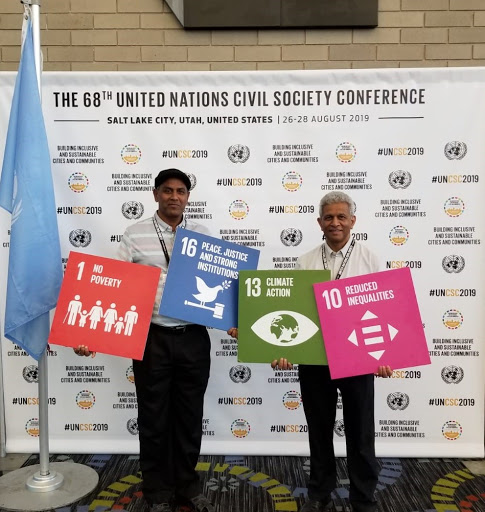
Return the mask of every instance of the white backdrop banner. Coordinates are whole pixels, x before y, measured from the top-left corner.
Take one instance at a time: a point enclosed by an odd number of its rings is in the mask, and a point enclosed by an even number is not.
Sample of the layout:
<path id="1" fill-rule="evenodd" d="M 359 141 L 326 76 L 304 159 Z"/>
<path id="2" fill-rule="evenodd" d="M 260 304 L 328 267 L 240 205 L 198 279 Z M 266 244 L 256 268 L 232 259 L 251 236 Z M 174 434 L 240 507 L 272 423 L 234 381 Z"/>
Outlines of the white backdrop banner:
<path id="1" fill-rule="evenodd" d="M 113 258 L 126 226 L 152 214 L 157 209 L 151 191 L 155 175 L 163 168 L 176 167 L 188 173 L 194 185 L 186 215 L 207 226 L 214 236 L 261 250 L 259 269 L 293 269 L 298 256 L 321 243 L 317 205 L 322 195 L 334 189 L 350 193 L 357 205 L 357 222 L 352 235 L 379 255 L 383 269 L 411 267 L 432 362 L 430 366 L 396 371 L 392 379 L 376 380 L 376 443 L 378 456 L 482 457 L 484 425 L 483 302 L 484 291 L 482 238 L 485 213 L 482 184 L 485 180 L 485 69 L 456 69 L 208 73 L 44 73 L 43 102 L 49 140 L 64 265 L 71 250 Z M 223 332 L 212 328 L 212 372 L 205 403 L 203 454 L 271 454 L 304 455 L 308 453 L 307 429 L 301 401 L 297 371 L 273 371 L 268 364 L 238 364 L 236 342 Z M 137 408 L 131 361 L 99 354 L 91 359 L 77 357 L 72 350 L 54 345 L 48 357 L 49 373 L 50 450 L 54 453 L 137 453 Z M 32 452 L 38 448 L 37 364 L 18 347 L 2 337 L 8 452 Z M 10 216 L 0 212 L 0 308 L 4 312 Z M 4 141 L 15 74 L 0 73 L 0 140 Z M 340 402 L 335 427 L 336 454 L 345 454 L 344 428 Z"/>

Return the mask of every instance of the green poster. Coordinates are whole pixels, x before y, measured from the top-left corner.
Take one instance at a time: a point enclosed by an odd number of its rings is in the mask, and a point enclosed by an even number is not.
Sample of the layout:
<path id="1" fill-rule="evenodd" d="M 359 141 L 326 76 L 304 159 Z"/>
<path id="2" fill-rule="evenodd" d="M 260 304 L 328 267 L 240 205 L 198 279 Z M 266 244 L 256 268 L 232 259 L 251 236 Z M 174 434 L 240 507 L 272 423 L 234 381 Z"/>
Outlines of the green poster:
<path id="1" fill-rule="evenodd" d="M 239 299 L 238 322 L 239 333 L 238 350 L 238 362 L 260 362 L 268 363 L 283 356 L 293 363 L 310 364 L 328 364 L 323 342 L 313 288 L 313 284 L 330 280 L 330 270 L 293 270 L 289 271 L 275 270 L 264 271 L 250 270 L 239 272 Z"/>

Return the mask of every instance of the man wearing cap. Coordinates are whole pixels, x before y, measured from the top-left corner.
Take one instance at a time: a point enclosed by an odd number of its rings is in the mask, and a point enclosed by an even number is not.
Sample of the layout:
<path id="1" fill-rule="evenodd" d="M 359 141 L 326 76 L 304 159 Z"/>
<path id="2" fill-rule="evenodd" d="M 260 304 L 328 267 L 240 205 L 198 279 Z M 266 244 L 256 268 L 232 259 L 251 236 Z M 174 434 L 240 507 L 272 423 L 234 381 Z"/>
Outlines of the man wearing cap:
<path id="1" fill-rule="evenodd" d="M 118 252 L 118 259 L 162 268 L 143 360 L 133 362 L 138 405 L 138 421 L 140 448 L 140 465 L 143 477 L 143 494 L 150 506 L 150 512 L 194 511 L 201 512 L 214 512 L 214 507 L 202 493 L 198 475 L 195 469 L 199 455 L 202 436 L 203 403 L 210 372 L 210 340 L 206 327 L 159 315 L 158 312 L 177 227 L 181 227 L 208 235 L 207 229 L 185 218 L 183 214 L 189 198 L 191 184 L 187 175 L 178 169 L 167 169 L 160 172 L 155 179 L 153 194 L 159 208 L 152 217 L 142 220 L 127 228 L 123 236 Z M 82 346 L 74 350 L 81 355 L 90 355 L 88 347 Z"/>

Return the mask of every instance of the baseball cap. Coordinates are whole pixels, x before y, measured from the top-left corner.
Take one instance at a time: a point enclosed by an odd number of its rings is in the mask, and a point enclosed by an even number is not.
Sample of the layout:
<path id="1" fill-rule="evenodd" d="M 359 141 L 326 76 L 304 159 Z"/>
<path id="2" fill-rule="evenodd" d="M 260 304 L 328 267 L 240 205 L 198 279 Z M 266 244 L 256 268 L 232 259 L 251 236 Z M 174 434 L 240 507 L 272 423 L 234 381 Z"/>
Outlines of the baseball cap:
<path id="1" fill-rule="evenodd" d="M 188 176 L 183 172 L 175 168 L 171 168 L 160 171 L 156 178 L 155 177 L 154 187 L 157 188 L 163 183 L 169 179 L 173 178 L 178 179 L 183 182 L 186 186 L 188 191 L 190 190 L 191 186 L 191 182 Z"/>

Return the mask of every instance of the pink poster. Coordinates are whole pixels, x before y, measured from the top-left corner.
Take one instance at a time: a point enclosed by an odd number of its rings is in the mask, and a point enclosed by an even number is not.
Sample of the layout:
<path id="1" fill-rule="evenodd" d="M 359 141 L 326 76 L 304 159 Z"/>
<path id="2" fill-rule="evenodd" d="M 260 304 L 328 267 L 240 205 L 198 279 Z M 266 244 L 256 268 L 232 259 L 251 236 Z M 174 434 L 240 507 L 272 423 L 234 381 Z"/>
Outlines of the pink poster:
<path id="1" fill-rule="evenodd" d="M 333 379 L 370 373 L 374 373 L 380 365 L 388 365 L 393 369 L 404 368 L 430 364 L 428 349 L 409 267 L 360 276 L 314 284 L 314 292 L 331 375 Z"/>

